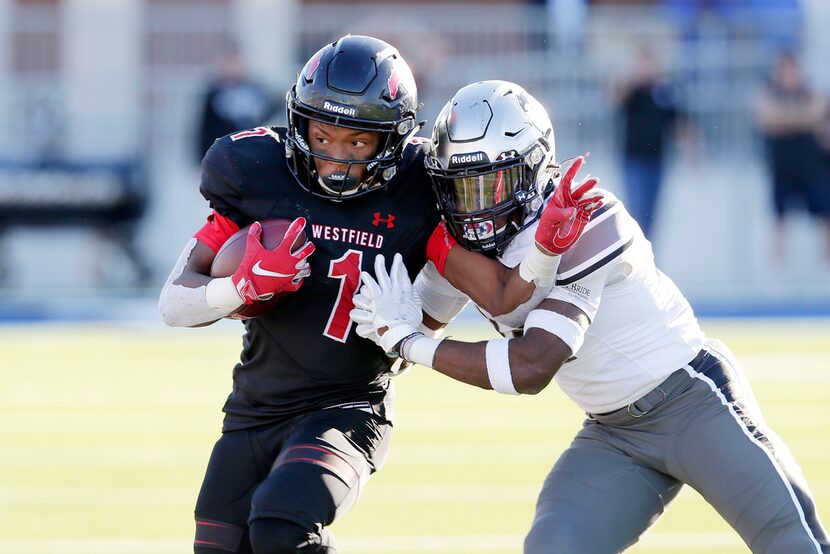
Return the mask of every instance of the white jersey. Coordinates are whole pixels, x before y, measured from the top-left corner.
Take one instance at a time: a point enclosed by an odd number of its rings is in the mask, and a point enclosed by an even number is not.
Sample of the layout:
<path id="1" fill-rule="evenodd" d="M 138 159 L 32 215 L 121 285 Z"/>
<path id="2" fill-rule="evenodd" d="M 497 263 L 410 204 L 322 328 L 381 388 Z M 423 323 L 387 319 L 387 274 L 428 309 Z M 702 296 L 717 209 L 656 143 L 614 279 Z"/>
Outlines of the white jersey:
<path id="1" fill-rule="evenodd" d="M 509 338 L 521 335 L 526 316 L 545 298 L 558 299 L 575 305 L 587 315 L 590 322 L 582 347 L 559 369 L 554 378 L 562 389 L 582 410 L 592 413 L 605 413 L 622 407 L 636 400 L 661 382 L 670 374 L 693 359 L 704 343 L 704 336 L 687 301 L 671 280 L 656 268 L 650 244 L 619 201 L 609 192 L 596 190 L 604 195 L 604 206 L 594 214 L 577 243 L 563 255 L 558 271 L 556 285 L 544 290 L 537 289 L 532 298 L 511 313 L 493 318 L 481 310 L 496 326 L 502 335 Z M 438 321 L 449 322 L 469 300 L 440 276 L 430 263 L 416 280 L 416 287 L 423 300 L 424 310 Z M 506 266 L 514 268 L 534 245 L 535 225 L 521 232 L 507 247 L 500 260 Z"/>

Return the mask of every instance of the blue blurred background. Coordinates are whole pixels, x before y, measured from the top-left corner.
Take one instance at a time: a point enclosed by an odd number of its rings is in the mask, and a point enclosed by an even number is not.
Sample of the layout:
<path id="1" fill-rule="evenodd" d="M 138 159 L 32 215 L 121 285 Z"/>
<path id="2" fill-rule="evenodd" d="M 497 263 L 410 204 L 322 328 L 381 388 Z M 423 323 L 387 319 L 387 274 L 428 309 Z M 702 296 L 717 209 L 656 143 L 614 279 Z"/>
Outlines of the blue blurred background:
<path id="1" fill-rule="evenodd" d="M 653 212 L 644 214 L 659 266 L 683 289 L 701 315 L 830 315 L 830 207 L 830 126 L 825 96 L 830 95 L 830 3 L 825 0 L 548 0 L 408 1 L 231 0 L 0 0 L 0 320 L 155 317 L 155 297 L 178 253 L 209 212 L 198 192 L 200 157 L 208 127 L 203 120 L 207 111 L 221 112 L 245 127 L 284 122 L 284 95 L 306 59 L 323 44 L 347 33 L 373 35 L 393 43 L 414 69 L 428 130 L 443 103 L 462 85 L 486 78 L 518 81 L 550 108 L 556 131 L 558 160 L 590 152 L 586 169 L 632 206 L 639 201 L 628 182 L 651 171 L 625 147 L 650 125 L 624 106 L 632 91 L 648 76 L 660 87 L 646 92 L 646 106 L 664 108 L 665 127 L 659 127 L 660 186 Z M 786 128 L 797 134 L 783 154 L 803 182 L 791 183 L 778 213 L 774 207 L 770 159 Z M 804 76 L 777 114 L 765 114 L 763 99 L 781 100 L 786 94 L 768 85 L 780 54 L 790 55 Z"/>

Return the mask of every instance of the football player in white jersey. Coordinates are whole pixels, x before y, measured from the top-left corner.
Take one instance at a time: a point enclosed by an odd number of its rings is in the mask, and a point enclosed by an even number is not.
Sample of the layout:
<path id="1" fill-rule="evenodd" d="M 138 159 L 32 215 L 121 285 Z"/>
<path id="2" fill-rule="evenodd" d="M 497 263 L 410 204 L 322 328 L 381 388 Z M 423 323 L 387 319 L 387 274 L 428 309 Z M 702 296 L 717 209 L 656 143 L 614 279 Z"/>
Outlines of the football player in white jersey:
<path id="1" fill-rule="evenodd" d="M 382 258 L 376 262 L 376 281 L 366 273 L 352 313 L 359 334 L 373 339 L 389 354 L 432 368 L 462 382 L 508 394 L 537 394 L 553 379 L 589 417 L 552 468 L 539 495 L 534 521 L 524 543 L 525 553 L 617 553 L 635 543 L 686 483 L 698 491 L 757 553 L 830 553 L 830 544 L 802 474 L 786 446 L 765 423 L 751 389 L 730 351 L 721 343 L 706 338 L 683 294 L 655 265 L 651 246 L 619 200 L 608 192 L 594 189 L 601 197 L 584 198 L 563 224 L 561 213 L 569 204 L 571 181 L 584 160 L 577 158 L 558 180 L 552 124 L 543 107 L 517 84 L 490 80 L 462 87 L 440 113 L 433 131 L 434 152 L 426 160 L 447 226 L 430 241 L 429 263 L 412 285 L 398 256 L 387 275 Z M 471 281 L 498 279 L 517 264 L 527 284 L 527 301 L 518 306 L 499 297 L 471 299 L 505 338 L 474 343 L 434 338 L 429 331 L 450 322 L 467 302 Z M 587 181 L 576 189 L 581 197 L 594 183 Z"/>

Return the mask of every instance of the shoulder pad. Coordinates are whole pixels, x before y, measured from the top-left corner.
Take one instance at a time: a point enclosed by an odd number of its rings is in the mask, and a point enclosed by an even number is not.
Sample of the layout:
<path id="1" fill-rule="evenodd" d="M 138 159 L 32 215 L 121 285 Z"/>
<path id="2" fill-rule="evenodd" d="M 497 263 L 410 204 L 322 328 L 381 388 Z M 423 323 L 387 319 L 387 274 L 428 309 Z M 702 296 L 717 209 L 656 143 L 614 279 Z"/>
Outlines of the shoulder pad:
<path id="1" fill-rule="evenodd" d="M 206 154 L 202 162 L 200 189 L 201 194 L 209 203 L 210 207 L 222 215 L 232 220 L 241 228 L 249 223 L 243 214 L 241 208 L 242 184 L 239 174 L 237 162 L 230 147 L 231 142 L 224 137 L 222 139 L 215 141 Z"/>
<path id="2" fill-rule="evenodd" d="M 585 277 L 616 259 L 633 243 L 637 230 L 636 226 L 619 201 L 612 194 L 604 192 L 605 204 L 593 214 L 582 235 L 572 248 L 564 253 L 558 270 L 556 285 L 567 285 Z"/>

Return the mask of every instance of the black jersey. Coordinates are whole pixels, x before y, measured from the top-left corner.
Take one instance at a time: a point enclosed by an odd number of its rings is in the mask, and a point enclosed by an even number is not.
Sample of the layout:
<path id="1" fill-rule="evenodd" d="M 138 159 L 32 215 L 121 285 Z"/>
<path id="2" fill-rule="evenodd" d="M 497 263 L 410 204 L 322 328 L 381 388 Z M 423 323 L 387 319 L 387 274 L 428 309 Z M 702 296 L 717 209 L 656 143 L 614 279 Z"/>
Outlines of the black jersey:
<path id="1" fill-rule="evenodd" d="M 389 266 L 395 253 L 401 253 L 412 278 L 426 262 L 425 251 L 429 236 L 439 220 L 436 204 L 424 167 L 425 146 L 414 142 L 407 145 L 396 176 L 385 190 L 339 203 L 303 191 L 286 165 L 283 128 L 262 128 L 217 139 L 203 160 L 201 191 L 214 210 L 243 227 L 255 221 L 304 216 L 307 220 L 306 233 L 317 249 L 309 258 L 311 273 L 298 292 L 287 295 L 274 310 L 244 323 L 243 351 L 233 374 L 233 389 L 224 407 L 226 430 L 248 427 L 273 419 L 355 400 L 373 400 L 386 393 L 390 360 L 374 343 L 355 334 L 351 320 L 352 296 L 359 284 L 360 270 L 372 274 L 376 254 L 383 253 Z"/>

